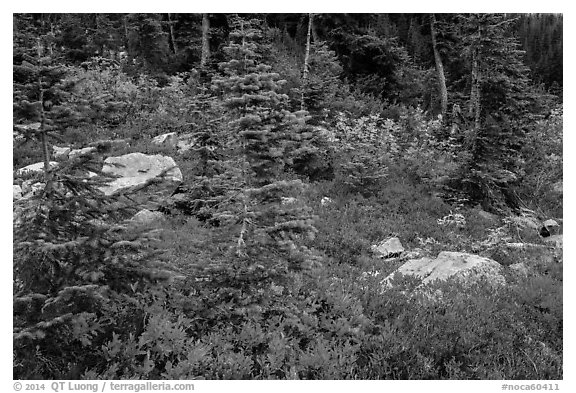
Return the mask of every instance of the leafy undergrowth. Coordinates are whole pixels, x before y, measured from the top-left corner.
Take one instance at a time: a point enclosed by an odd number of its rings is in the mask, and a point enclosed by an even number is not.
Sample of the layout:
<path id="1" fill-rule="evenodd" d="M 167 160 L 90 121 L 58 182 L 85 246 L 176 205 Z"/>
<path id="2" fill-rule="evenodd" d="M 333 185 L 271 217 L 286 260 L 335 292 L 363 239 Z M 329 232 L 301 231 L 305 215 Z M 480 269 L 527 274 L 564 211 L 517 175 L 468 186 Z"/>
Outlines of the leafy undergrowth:
<path id="1" fill-rule="evenodd" d="M 461 227 L 439 226 L 438 219 L 450 213 L 449 206 L 408 186 L 394 185 L 387 189 L 388 204 L 378 202 L 385 196 L 334 198 L 334 203 L 322 207 L 318 197 L 327 193 L 329 184 L 311 186 L 303 197 L 315 202 L 315 213 L 319 215 L 319 233 L 313 244 L 327 255 L 322 268 L 291 274 L 279 281 L 273 278 L 252 276 L 245 279 L 258 281 L 242 287 L 223 271 L 213 276 L 201 276 L 209 266 L 224 265 L 237 266 L 238 262 L 227 249 L 234 230 L 210 227 L 194 219 L 182 217 L 170 218 L 162 225 L 165 257 L 173 262 L 185 279 L 173 283 L 169 297 L 150 305 L 145 328 L 138 339 L 116 333 L 105 346 L 102 361 L 85 371 L 83 378 L 254 379 L 562 379 L 562 265 L 549 260 L 549 251 L 512 250 L 509 256 L 515 263 L 522 262 L 530 269 L 526 277 L 506 271 L 507 285 L 496 290 L 480 282 L 469 286 L 452 280 L 432 285 L 445 295 L 439 301 L 413 291 L 419 280 L 409 277 L 397 278 L 393 287 L 384 289 L 379 278 L 362 276 L 363 272 L 377 265 L 384 273 L 395 269 L 401 261 L 384 262 L 370 254 L 370 244 L 392 234 L 399 236 L 407 249 L 419 247 L 431 255 L 460 246 L 466 248 L 500 224 L 480 218 L 474 210 L 461 211 L 468 223 Z M 422 244 L 418 239 L 434 238 L 437 242 Z"/>
<path id="2" fill-rule="evenodd" d="M 144 330 L 138 339 L 116 334 L 105 346 L 102 362 L 85 371 L 84 378 L 221 379 L 562 379 L 562 282 L 561 269 L 549 274 L 536 270 L 527 277 L 510 276 L 508 285 L 496 291 L 481 282 L 474 285 L 466 285 L 450 280 L 432 286 L 444 293 L 442 302 L 412 292 L 419 280 L 407 277 L 396 279 L 393 288 L 383 289 L 379 279 L 361 276 L 362 267 L 333 261 L 311 272 L 293 273 L 281 283 L 267 280 L 257 289 L 241 288 L 221 276 L 203 280 L 193 274 L 199 267 L 223 263 L 235 264 L 234 259 L 222 260 L 225 253 L 216 249 L 220 235 L 193 220 L 166 223 L 164 240 L 168 255 L 188 278 L 184 282 L 174 283 L 170 297 L 151 305 Z"/>
<path id="3" fill-rule="evenodd" d="M 139 299 L 139 305 L 121 304 L 92 334 L 94 338 L 77 344 L 92 355 L 66 363 L 45 363 L 54 356 L 49 345 L 64 326 L 48 328 L 50 333 L 25 361 L 17 358 L 14 378 L 58 377 L 100 379 L 515 379 L 562 379 L 563 343 L 562 287 L 563 281 L 561 260 L 548 248 L 508 249 L 502 239 L 517 240 L 517 234 L 500 219 L 483 218 L 478 209 L 454 208 L 428 192 L 426 188 L 409 182 L 389 180 L 380 192 L 369 197 L 341 192 L 335 182 L 311 183 L 300 197 L 315 211 L 318 233 L 308 244 L 324 255 L 322 266 L 302 271 L 273 270 L 274 254 L 254 255 L 248 265 L 232 251 L 241 226 L 213 226 L 186 215 L 172 215 L 151 224 L 149 229 L 161 229 L 159 249 L 164 250 L 162 257 L 178 274 L 160 290 Z M 450 280 L 432 285 L 444 294 L 440 301 L 413 292 L 419 280 L 408 277 L 397 278 L 393 287 L 383 288 L 380 277 L 365 276 L 365 272 L 375 270 L 386 276 L 406 261 L 402 258 L 382 260 L 370 252 L 370 246 L 392 235 L 398 236 L 407 251 L 419 249 L 422 256 L 435 256 L 443 250 L 472 252 L 491 257 L 506 267 L 521 262 L 528 268 L 526 276 L 504 269 L 507 285 L 497 290 L 481 283 L 466 285 Z M 71 340 L 81 340 L 86 331 L 77 328 L 66 331 Z M 322 197 L 329 196 L 333 201 L 322 206 Z M 126 329 L 110 328 L 117 325 Z"/>

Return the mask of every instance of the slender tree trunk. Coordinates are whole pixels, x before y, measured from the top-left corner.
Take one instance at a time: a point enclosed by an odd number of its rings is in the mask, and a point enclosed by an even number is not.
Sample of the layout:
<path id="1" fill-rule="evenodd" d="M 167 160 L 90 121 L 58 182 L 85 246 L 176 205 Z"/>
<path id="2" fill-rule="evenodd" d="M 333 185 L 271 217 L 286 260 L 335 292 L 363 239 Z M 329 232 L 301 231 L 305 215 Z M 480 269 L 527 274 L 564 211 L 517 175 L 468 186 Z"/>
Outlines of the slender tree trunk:
<path id="1" fill-rule="evenodd" d="M 304 93 L 308 78 L 309 68 L 310 44 L 312 27 L 313 23 L 313 16 L 312 12 L 309 16 L 308 30 L 307 34 L 306 49 L 305 53 L 302 85 L 301 108 L 301 110 L 305 110 L 305 95 Z"/>
<path id="2" fill-rule="evenodd" d="M 128 23 L 127 18 L 128 20 L 128 15 L 124 15 L 123 19 L 124 35 L 125 53 L 126 51 L 128 55 L 130 53 L 129 42 L 129 36 Z"/>
<path id="3" fill-rule="evenodd" d="M 210 27 L 209 14 L 204 13 L 202 17 L 202 45 L 201 62 L 201 66 L 205 66 L 209 59 L 210 55 L 209 34 Z"/>
<path id="4" fill-rule="evenodd" d="M 312 32 L 312 38 L 314 43 L 318 43 L 320 40 L 318 32 L 315 24 L 312 24 L 311 30 Z"/>
<path id="5" fill-rule="evenodd" d="M 39 99 L 40 105 L 40 126 L 39 130 L 41 143 L 43 160 L 44 164 L 44 176 L 46 185 L 45 189 L 49 191 L 52 186 L 51 177 L 49 173 L 50 165 L 50 155 L 48 147 L 48 141 L 47 141 L 45 125 L 46 121 L 44 107 L 44 91 L 42 83 L 42 77 L 38 76 Z M 43 49 L 40 38 L 38 40 L 37 45 L 37 51 L 38 63 L 40 63 L 40 59 L 42 56 Z"/>
<path id="6" fill-rule="evenodd" d="M 481 106 L 480 102 L 481 98 L 480 91 L 480 83 L 481 75 L 479 65 L 479 48 L 474 48 L 472 52 L 471 92 L 470 96 L 469 113 L 470 117 L 474 118 L 475 125 L 475 129 L 479 129 L 480 125 L 480 118 Z"/>
<path id="7" fill-rule="evenodd" d="M 443 118 L 447 111 L 448 100 L 448 96 L 444 71 L 442 60 L 439 52 L 437 47 L 436 38 L 435 21 L 436 23 L 435 14 L 430 14 L 431 37 L 433 50 L 438 80 L 439 86 L 439 91 L 441 99 L 441 114 Z"/>
<path id="8" fill-rule="evenodd" d="M 47 174 L 50 167 L 50 158 L 47 139 L 46 137 L 45 122 L 45 114 L 43 106 L 44 102 L 44 90 L 42 87 L 42 82 L 39 76 L 38 82 L 40 89 L 39 95 L 40 109 L 40 117 L 41 119 L 39 131 L 40 132 L 42 148 L 45 174 L 47 181 Z"/>
<path id="9" fill-rule="evenodd" d="M 168 13 L 168 18 L 169 26 L 170 36 L 172 43 L 174 53 L 176 56 L 178 51 L 174 33 L 174 31 L 173 22 L 171 18 L 171 14 L 169 13 Z"/>

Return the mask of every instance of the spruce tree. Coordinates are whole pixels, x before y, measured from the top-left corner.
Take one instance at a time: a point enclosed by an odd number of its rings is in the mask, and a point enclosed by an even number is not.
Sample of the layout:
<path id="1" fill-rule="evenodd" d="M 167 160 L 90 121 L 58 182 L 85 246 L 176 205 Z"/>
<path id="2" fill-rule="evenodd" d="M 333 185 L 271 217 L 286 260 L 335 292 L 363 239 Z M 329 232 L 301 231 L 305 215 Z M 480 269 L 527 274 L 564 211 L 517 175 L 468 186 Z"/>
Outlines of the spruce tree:
<path id="1" fill-rule="evenodd" d="M 257 44 L 262 38 L 262 31 L 257 20 L 247 20 L 235 17 L 231 22 L 230 44 L 223 49 L 231 59 L 220 65 L 225 77 L 214 79 L 214 88 L 224 94 L 225 105 L 235 118 L 230 124 L 243 159 L 242 168 L 242 185 L 241 227 L 236 244 L 236 252 L 238 256 L 257 255 L 262 248 L 279 247 L 293 257 L 297 255 L 303 257 L 306 252 L 299 244 L 298 237 L 314 237 L 313 216 L 305 206 L 285 206 L 281 204 L 282 198 L 298 192 L 302 185 L 300 180 L 290 180 L 282 173 L 286 163 L 285 152 L 296 144 L 303 144 L 294 129 L 302 123 L 302 114 L 292 114 L 287 110 L 288 96 L 278 93 L 283 83 L 278 74 L 271 72 L 271 67 L 262 62 L 261 47 Z"/>
<path id="2" fill-rule="evenodd" d="M 172 279 L 171 268 L 157 257 L 154 247 L 155 234 L 141 230 L 125 220 L 136 209 L 115 197 L 105 197 L 100 188 L 110 180 L 101 172 L 102 164 L 100 158 L 93 156 L 78 157 L 61 163 L 55 168 L 49 168 L 49 137 L 57 137 L 67 126 L 80 124 L 83 115 L 73 106 L 73 84 L 66 79 L 66 67 L 58 64 L 56 50 L 46 51 L 46 42 L 41 35 L 39 40 L 27 40 L 34 48 L 19 47 L 22 63 L 14 65 L 14 122 L 28 126 L 15 128 L 27 130 L 26 138 L 40 141 L 45 168 L 44 176 L 46 184 L 43 192 L 16 201 L 14 208 L 13 271 L 14 379 L 77 379 L 88 368 L 106 366 L 102 346 L 114 333 L 127 338 L 138 334 L 139 324 L 143 322 L 146 307 L 161 288 L 157 284 Z M 101 175 L 87 178 L 88 171 Z"/>
<path id="3" fill-rule="evenodd" d="M 469 64 L 468 86 L 470 90 L 468 117 L 471 123 L 464 133 L 464 149 L 467 157 L 464 161 L 461 174 L 464 187 L 473 200 L 482 202 L 488 209 L 499 209 L 504 208 L 503 202 L 512 207 L 518 207 L 511 188 L 519 180 L 520 164 L 520 151 L 528 122 L 535 119 L 535 100 L 529 84 L 528 69 L 522 62 L 524 52 L 519 48 L 519 44 L 510 31 L 515 20 L 503 14 L 471 14 L 459 16 L 459 32 L 461 39 L 462 51 Z"/>

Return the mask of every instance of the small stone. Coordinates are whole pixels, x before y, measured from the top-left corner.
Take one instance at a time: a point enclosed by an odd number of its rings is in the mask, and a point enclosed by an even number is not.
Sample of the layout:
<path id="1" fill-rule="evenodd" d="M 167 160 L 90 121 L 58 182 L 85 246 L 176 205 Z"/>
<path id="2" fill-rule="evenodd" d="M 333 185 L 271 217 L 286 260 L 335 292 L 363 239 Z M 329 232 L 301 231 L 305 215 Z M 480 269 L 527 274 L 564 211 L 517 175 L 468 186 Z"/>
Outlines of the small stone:
<path id="1" fill-rule="evenodd" d="M 57 159 L 67 159 L 71 150 L 71 148 L 69 147 L 63 147 L 53 146 L 53 150 L 54 158 Z"/>
<path id="2" fill-rule="evenodd" d="M 22 188 L 18 185 L 13 185 L 13 200 L 17 200 L 22 198 Z"/>
<path id="3" fill-rule="evenodd" d="M 553 235 L 548 237 L 544 239 L 544 242 L 557 248 L 563 248 L 563 235 L 559 234 L 560 235 Z"/>
<path id="4" fill-rule="evenodd" d="M 281 204 L 283 205 L 287 205 L 294 204 L 297 202 L 297 198 L 293 197 L 281 197 Z"/>
<path id="5" fill-rule="evenodd" d="M 154 222 L 158 222 L 164 220 L 164 216 L 161 212 L 155 211 L 151 211 L 147 209 L 143 209 L 137 213 L 132 217 L 131 221 L 143 224 L 150 224 Z"/>
<path id="6" fill-rule="evenodd" d="M 525 263 L 516 263 L 509 266 L 510 270 L 514 272 L 517 275 L 523 277 L 527 277 L 528 275 L 528 268 L 523 264 Z"/>
<path id="7" fill-rule="evenodd" d="M 323 197 L 321 200 L 321 205 L 324 206 L 331 204 L 334 202 L 331 198 L 327 197 Z"/>
<path id="8" fill-rule="evenodd" d="M 380 255 L 381 258 L 387 258 L 398 257 L 404 250 L 404 249 L 400 241 L 397 237 L 393 237 L 386 240 L 377 245 L 372 246 L 372 251 Z"/>
<path id="9" fill-rule="evenodd" d="M 167 146 L 173 148 L 177 146 L 178 141 L 178 137 L 176 132 L 170 132 L 172 133 L 168 133 L 157 136 L 152 139 L 152 143 L 156 145 L 163 146 Z"/>
<path id="10" fill-rule="evenodd" d="M 96 147 L 90 146 L 92 147 L 88 147 L 80 149 L 71 150 L 68 155 L 70 159 L 71 159 L 77 156 L 81 156 L 90 154 L 96 151 L 97 149 Z"/>

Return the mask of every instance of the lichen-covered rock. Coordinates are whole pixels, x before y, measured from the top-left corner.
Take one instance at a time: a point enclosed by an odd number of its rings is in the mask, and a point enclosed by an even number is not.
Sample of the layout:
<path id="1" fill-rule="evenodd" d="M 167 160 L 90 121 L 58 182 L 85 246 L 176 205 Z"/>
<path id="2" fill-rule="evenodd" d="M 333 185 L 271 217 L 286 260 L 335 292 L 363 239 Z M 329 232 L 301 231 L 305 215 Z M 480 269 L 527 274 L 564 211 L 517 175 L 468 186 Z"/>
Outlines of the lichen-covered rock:
<path id="1" fill-rule="evenodd" d="M 377 245 L 372 246 L 372 251 L 377 254 L 382 258 L 386 258 L 397 257 L 404 251 L 404 249 L 400 241 L 397 237 L 393 237 L 383 241 Z"/>
<path id="2" fill-rule="evenodd" d="M 563 248 L 563 235 L 559 234 L 558 235 L 554 235 L 544 238 L 544 242 L 555 247 L 560 249 Z"/>
<path id="3" fill-rule="evenodd" d="M 148 155 L 141 153 L 132 153 L 120 156 L 107 158 L 104 162 L 103 173 L 109 174 L 118 177 L 105 186 L 100 188 L 106 195 L 110 195 L 121 192 L 131 192 L 131 198 L 135 199 L 137 203 L 146 203 L 151 201 L 153 196 L 160 198 L 166 198 L 171 195 L 182 181 L 182 174 L 175 162 L 171 157 L 160 155 Z"/>
<path id="4" fill-rule="evenodd" d="M 527 277 L 528 275 L 528 269 L 524 263 L 517 263 L 509 266 L 509 269 L 516 275 L 520 277 Z"/>
<path id="5" fill-rule="evenodd" d="M 68 147 L 63 147 L 53 146 L 53 155 L 55 159 L 59 159 L 63 160 L 68 159 L 69 154 L 72 148 Z"/>
<path id="6" fill-rule="evenodd" d="M 176 147 L 178 142 L 178 137 L 176 132 L 170 132 L 172 133 L 168 133 L 157 136 L 152 139 L 152 143 L 156 145 L 169 147 L 172 148 Z"/>
<path id="7" fill-rule="evenodd" d="M 17 200 L 22 198 L 23 194 L 22 193 L 22 188 L 18 185 L 13 185 L 13 200 Z"/>
<path id="8" fill-rule="evenodd" d="M 86 147 L 86 148 L 71 150 L 67 156 L 71 159 L 77 156 L 81 156 L 89 154 L 96 152 L 97 148 L 93 146 Z"/>
<path id="9" fill-rule="evenodd" d="M 45 188 L 45 183 L 36 181 L 37 180 L 27 180 L 22 183 L 22 186 L 23 198 L 27 198 L 39 192 Z"/>
<path id="10" fill-rule="evenodd" d="M 499 263 L 491 259 L 472 254 L 457 252 L 453 252 L 443 251 L 434 259 L 426 257 L 419 259 L 410 260 L 403 265 L 385 279 L 388 282 L 397 273 L 408 275 L 416 276 L 422 279 L 422 284 L 427 284 L 437 280 L 445 280 L 451 277 L 457 278 L 465 282 L 472 282 L 481 277 L 485 278 L 491 283 L 497 285 L 505 284 L 505 280 L 501 272 L 502 267 Z"/>
<path id="11" fill-rule="evenodd" d="M 25 167 L 21 168 L 16 171 L 16 176 L 21 176 L 25 174 L 35 173 L 39 173 L 43 172 L 44 168 L 44 162 L 37 162 L 39 163 L 32 164 Z M 57 167 L 58 163 L 52 160 L 49 164 L 50 168 Z"/>
<path id="12" fill-rule="evenodd" d="M 190 133 L 186 134 L 182 134 L 178 136 L 178 140 L 176 144 L 179 153 L 184 153 L 190 150 L 196 146 L 197 142 L 197 137 L 193 134 Z"/>
<path id="13" fill-rule="evenodd" d="M 156 211 L 151 211 L 147 209 L 143 209 L 137 213 L 132 217 L 131 221 L 142 224 L 150 224 L 156 222 L 160 222 L 165 219 L 164 215 L 160 212 Z"/>
<path id="14" fill-rule="evenodd" d="M 281 204 L 284 205 L 289 205 L 294 204 L 297 202 L 297 198 L 293 197 L 281 197 Z"/>

